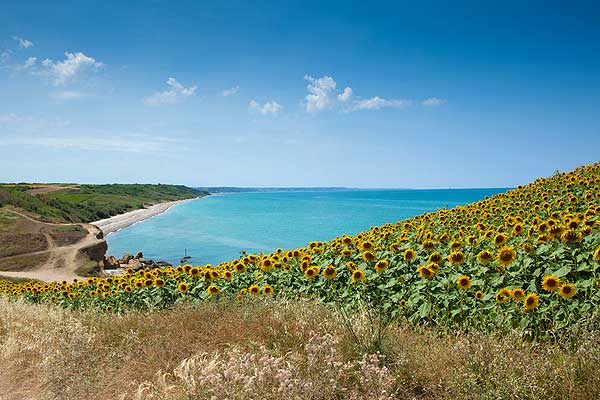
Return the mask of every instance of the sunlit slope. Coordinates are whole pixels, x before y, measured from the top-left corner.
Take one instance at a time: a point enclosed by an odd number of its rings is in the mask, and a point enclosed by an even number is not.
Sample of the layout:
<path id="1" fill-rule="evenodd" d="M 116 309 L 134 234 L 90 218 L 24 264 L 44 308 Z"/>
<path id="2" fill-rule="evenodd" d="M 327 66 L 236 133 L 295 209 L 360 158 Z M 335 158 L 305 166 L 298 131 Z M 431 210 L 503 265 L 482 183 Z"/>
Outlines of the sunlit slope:
<path id="1" fill-rule="evenodd" d="M 72 283 L 31 283 L 18 285 L 3 283 L 0 290 L 7 296 L 22 297 L 34 302 L 51 301 L 68 308 L 92 308 L 110 311 L 167 306 L 177 302 L 229 295 L 238 297 L 241 301 L 250 296 L 316 297 L 350 311 L 363 303 L 390 319 L 405 318 L 413 322 L 485 330 L 504 330 L 521 327 L 535 334 L 551 332 L 583 323 L 597 308 L 600 301 L 600 235 L 597 215 L 600 211 L 600 163 L 595 163 L 549 177 L 472 204 L 420 215 L 403 221 L 372 228 L 353 237 L 343 235 L 330 242 L 313 242 L 304 248 L 263 255 L 244 255 L 239 259 L 217 265 L 190 266 L 148 271 L 130 271 L 123 277 L 93 279 Z"/>

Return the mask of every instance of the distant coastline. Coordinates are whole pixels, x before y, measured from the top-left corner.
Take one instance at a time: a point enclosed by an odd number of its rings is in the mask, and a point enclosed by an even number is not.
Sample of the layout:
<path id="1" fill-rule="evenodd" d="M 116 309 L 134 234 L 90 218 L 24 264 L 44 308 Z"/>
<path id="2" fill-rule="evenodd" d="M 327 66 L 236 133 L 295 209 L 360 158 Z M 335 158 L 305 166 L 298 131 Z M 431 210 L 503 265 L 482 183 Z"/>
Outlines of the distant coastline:
<path id="1" fill-rule="evenodd" d="M 121 214 L 90 223 L 101 229 L 105 236 L 153 217 L 161 214 L 167 211 L 175 205 L 197 199 L 202 197 L 197 197 L 195 198 L 166 202 L 152 205 L 146 208 L 134 210 L 126 213 Z"/>

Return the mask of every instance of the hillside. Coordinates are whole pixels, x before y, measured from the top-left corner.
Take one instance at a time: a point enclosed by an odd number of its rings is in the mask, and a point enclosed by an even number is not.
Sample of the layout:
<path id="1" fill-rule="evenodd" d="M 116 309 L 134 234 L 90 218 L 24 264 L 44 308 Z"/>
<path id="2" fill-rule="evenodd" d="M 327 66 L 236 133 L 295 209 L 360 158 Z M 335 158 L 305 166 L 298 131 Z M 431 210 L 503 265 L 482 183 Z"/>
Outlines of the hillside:
<path id="1" fill-rule="evenodd" d="M 40 190 L 40 184 L 32 185 L 25 184 L 11 185 L 0 185 L 0 206 L 10 205 L 24 210 L 47 221 L 62 222 L 90 222 L 106 218 L 144 207 L 148 205 L 162 202 L 186 199 L 206 195 L 207 193 L 184 186 L 176 185 L 124 184 L 96 185 L 49 185 L 45 188 L 58 186 L 58 189 L 50 190 Z"/>
<path id="2" fill-rule="evenodd" d="M 198 197 L 207 194 L 184 186 L 166 185 L 126 184 L 104 185 L 46 184 L 0 184 L 0 276 L 18 278 L 29 278 L 46 280 L 57 279 L 70 280 L 77 276 L 88 276 L 97 270 L 98 262 L 103 260 L 106 249 L 106 244 L 99 229 L 86 223 L 142 208 L 152 204 Z"/>

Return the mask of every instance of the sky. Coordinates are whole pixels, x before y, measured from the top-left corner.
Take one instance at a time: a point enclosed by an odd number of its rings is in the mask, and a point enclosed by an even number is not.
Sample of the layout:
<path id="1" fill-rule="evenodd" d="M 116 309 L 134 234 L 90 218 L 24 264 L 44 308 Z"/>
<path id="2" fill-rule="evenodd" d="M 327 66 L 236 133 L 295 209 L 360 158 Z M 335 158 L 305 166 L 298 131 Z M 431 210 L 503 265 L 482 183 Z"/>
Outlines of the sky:
<path id="1" fill-rule="evenodd" d="M 194 186 L 323 186 L 427 188 L 472 187 L 511 187 L 600 159 L 600 6 L 599 2 L 511 1 L 494 2 L 400 1 L 52 1 L 2 0 L 0 16 L 0 182 L 159 183 L 184 184 Z"/>

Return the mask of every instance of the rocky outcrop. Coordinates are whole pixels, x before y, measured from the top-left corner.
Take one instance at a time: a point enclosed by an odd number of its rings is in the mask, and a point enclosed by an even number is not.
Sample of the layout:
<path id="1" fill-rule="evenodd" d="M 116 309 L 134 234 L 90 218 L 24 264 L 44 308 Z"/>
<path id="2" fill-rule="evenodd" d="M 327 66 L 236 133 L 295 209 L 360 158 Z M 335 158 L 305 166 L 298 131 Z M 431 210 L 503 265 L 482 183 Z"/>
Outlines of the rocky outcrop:
<path id="1" fill-rule="evenodd" d="M 108 248 L 106 241 L 102 240 L 102 241 L 80 248 L 79 251 L 87 256 L 90 260 L 99 262 L 104 261 L 106 252 Z"/>

